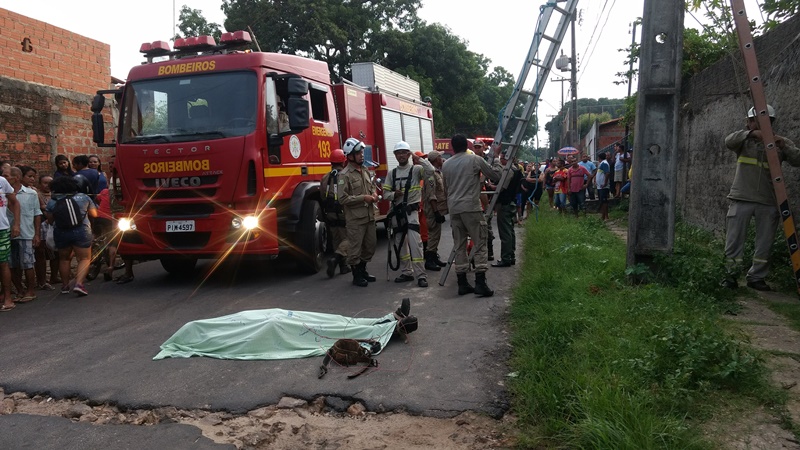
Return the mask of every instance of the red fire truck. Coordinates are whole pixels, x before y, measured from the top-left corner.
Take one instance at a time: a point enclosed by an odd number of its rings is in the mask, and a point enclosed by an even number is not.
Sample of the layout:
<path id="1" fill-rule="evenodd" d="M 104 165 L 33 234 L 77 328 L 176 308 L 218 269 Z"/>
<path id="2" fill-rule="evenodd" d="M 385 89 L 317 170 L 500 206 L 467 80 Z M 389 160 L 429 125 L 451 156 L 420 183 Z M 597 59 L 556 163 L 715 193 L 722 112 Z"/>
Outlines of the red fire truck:
<path id="1" fill-rule="evenodd" d="M 357 137 L 367 145 L 365 157 L 380 178 L 397 163 L 391 150 L 400 139 L 427 153 L 433 149 L 433 123 L 431 106 L 415 97 L 398 89 L 389 93 L 386 79 L 369 63 L 357 73 L 373 71 L 372 87 L 350 83 L 333 84 L 325 62 L 292 55 L 241 50 L 251 44 L 248 32 L 223 33 L 219 44 L 210 36 L 176 39 L 173 50 L 162 40 L 141 46 L 147 62 L 132 69 L 122 90 L 99 91 L 92 105 L 94 140 L 101 146 L 115 146 L 119 189 L 115 194 L 124 211 L 115 215 L 123 232 L 119 252 L 127 257 L 141 260 L 158 259 L 169 273 L 192 273 L 198 259 L 222 259 L 229 255 L 269 259 L 286 252 L 296 258 L 302 270 L 314 274 L 322 268 L 328 235 L 320 211 L 319 179 L 330 170 L 329 154 L 349 137 Z M 105 143 L 103 110 L 107 94 L 119 99 L 118 125 L 114 143 Z M 400 88 L 405 78 L 395 73 Z"/>

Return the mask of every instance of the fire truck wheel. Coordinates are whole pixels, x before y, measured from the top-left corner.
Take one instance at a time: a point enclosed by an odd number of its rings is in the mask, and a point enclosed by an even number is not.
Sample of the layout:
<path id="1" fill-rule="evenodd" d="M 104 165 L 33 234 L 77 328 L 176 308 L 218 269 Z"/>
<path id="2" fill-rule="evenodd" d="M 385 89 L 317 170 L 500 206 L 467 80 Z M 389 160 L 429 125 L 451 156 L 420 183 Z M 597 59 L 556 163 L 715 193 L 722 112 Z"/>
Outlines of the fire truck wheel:
<path id="1" fill-rule="evenodd" d="M 323 267 L 325 259 L 325 249 L 327 238 L 327 232 L 325 224 L 322 220 L 320 203 L 315 200 L 307 200 L 303 206 L 300 223 L 295 238 L 296 257 L 301 269 L 305 272 L 312 274 L 318 273 Z"/>
<path id="2" fill-rule="evenodd" d="M 174 258 L 161 258 L 160 262 L 165 271 L 166 271 L 172 275 L 179 276 L 187 276 L 193 273 L 197 262 L 197 258 L 179 257 Z"/>

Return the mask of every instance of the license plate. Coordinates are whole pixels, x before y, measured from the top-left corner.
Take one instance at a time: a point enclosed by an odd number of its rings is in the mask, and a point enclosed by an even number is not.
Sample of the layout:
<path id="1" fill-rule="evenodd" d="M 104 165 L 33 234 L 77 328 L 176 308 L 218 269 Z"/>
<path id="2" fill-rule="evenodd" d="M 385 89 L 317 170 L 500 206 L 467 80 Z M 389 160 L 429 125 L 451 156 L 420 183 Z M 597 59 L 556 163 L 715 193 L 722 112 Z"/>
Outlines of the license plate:
<path id="1" fill-rule="evenodd" d="M 166 232 L 195 232 L 195 220 L 185 220 L 183 221 L 166 221 Z"/>

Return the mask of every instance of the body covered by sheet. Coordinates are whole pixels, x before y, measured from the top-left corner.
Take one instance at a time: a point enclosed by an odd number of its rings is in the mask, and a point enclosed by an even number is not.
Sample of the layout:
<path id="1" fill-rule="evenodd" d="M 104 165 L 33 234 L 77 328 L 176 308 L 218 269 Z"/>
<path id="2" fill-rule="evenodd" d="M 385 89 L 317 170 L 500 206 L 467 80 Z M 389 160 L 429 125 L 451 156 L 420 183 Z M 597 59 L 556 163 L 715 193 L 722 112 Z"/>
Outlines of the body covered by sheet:
<path id="1" fill-rule="evenodd" d="M 170 357 L 204 356 L 223 359 L 257 360 L 302 358 L 323 355 L 339 338 L 364 339 L 374 339 L 380 342 L 383 349 L 395 330 L 396 320 L 392 313 L 380 318 L 355 318 L 323 313 L 277 309 L 244 311 L 226 316 L 189 322 L 182 327 L 161 346 L 161 351 L 152 359 L 157 360 Z"/>

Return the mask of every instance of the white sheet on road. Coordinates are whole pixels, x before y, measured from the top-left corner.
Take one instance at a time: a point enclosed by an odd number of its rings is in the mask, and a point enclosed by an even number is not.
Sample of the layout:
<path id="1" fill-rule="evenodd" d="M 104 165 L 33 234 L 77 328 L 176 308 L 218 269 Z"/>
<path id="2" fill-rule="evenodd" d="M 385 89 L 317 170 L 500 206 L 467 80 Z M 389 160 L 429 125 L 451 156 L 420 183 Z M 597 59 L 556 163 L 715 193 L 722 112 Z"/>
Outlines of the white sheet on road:
<path id="1" fill-rule="evenodd" d="M 222 359 L 256 360 L 263 359 L 290 359 L 324 355 L 337 339 L 343 338 L 362 339 L 375 339 L 381 343 L 381 348 L 385 347 L 392 335 L 396 322 L 392 313 L 380 318 L 354 318 L 324 313 L 286 310 L 273 308 L 269 309 L 244 311 L 226 316 L 189 322 L 182 327 L 161 346 L 161 351 L 152 359 L 157 360 L 170 357 L 204 356 Z"/>

